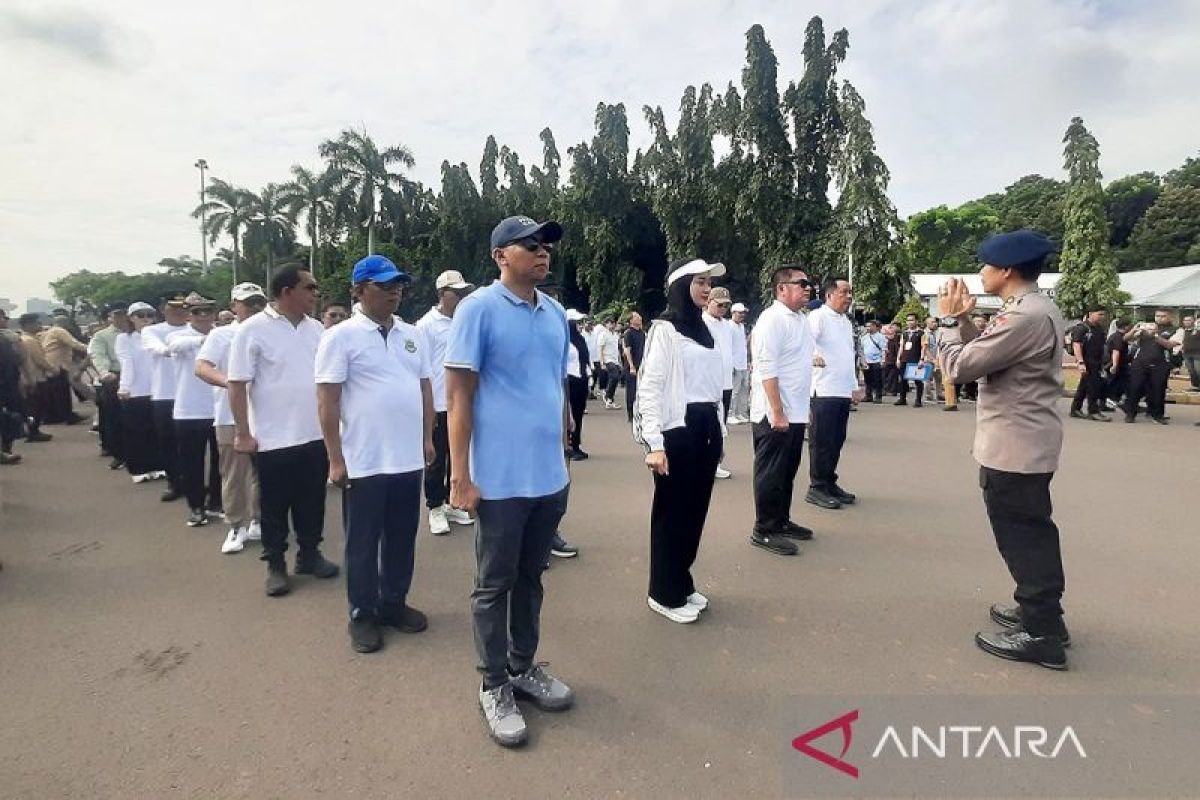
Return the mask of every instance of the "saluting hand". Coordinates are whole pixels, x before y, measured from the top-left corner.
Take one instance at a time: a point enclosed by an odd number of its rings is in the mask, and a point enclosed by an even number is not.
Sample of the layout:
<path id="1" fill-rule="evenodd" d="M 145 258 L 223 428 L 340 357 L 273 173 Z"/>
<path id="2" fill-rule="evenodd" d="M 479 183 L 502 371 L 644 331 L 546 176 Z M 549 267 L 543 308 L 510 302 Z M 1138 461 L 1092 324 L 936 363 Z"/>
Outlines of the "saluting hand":
<path id="1" fill-rule="evenodd" d="M 976 299 L 970 292 L 965 282 L 958 278 L 952 278 L 939 289 L 938 300 L 939 311 L 941 316 L 965 317 L 976 308 Z"/>

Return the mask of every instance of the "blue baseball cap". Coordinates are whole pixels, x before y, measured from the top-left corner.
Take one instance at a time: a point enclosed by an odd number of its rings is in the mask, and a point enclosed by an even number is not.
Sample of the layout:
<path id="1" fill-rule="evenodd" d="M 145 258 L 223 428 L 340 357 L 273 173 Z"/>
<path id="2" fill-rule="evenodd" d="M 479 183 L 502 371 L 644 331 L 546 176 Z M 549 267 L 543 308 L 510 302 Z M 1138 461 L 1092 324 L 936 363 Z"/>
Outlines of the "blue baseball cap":
<path id="1" fill-rule="evenodd" d="M 1057 249 L 1052 241 L 1042 233 L 1029 229 L 1023 229 L 994 235 L 984 240 L 977 248 L 977 257 L 982 263 L 1001 268 L 1013 267 L 1022 264 L 1041 261 Z"/>
<path id="2" fill-rule="evenodd" d="M 539 223 L 527 216 L 512 216 L 504 219 L 496 225 L 492 232 L 490 241 L 492 249 L 501 248 L 527 237 L 540 234 L 543 242 L 550 243 L 557 242 L 562 238 L 563 232 L 562 226 L 558 222 L 550 221 Z"/>
<path id="3" fill-rule="evenodd" d="M 355 263 L 352 274 L 352 284 L 357 284 L 369 281 L 379 283 L 383 283 L 398 279 L 405 283 L 411 282 L 411 276 L 397 268 L 393 262 L 381 255 L 371 255 Z"/>

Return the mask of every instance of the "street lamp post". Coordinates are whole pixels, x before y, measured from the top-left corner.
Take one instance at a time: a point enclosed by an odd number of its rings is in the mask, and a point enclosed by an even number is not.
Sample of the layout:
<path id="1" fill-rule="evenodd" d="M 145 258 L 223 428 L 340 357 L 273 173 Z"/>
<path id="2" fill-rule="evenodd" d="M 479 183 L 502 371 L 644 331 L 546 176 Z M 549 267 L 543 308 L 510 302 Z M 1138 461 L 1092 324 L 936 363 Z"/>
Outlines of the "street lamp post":
<path id="1" fill-rule="evenodd" d="M 206 159 L 200 158 L 194 165 L 200 171 L 200 193 L 201 215 L 202 249 L 202 255 L 203 273 L 208 274 L 207 241 L 206 213 L 204 207 L 206 203 L 206 189 L 205 172 L 208 166 Z"/>

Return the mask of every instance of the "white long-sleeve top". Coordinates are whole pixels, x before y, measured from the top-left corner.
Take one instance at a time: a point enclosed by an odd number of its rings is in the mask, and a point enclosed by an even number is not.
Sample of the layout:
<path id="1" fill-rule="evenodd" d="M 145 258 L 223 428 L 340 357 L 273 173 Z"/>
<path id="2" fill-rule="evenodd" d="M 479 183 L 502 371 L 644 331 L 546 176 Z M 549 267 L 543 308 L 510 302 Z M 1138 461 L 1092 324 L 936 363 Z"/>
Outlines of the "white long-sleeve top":
<path id="1" fill-rule="evenodd" d="M 174 400 L 174 396 L 177 373 L 175 363 L 172 359 L 166 345 L 166 337 L 187 327 L 187 325 L 171 325 L 166 322 L 161 322 L 145 327 L 141 332 L 142 346 L 152 355 L 153 371 L 151 386 L 151 396 L 153 400 Z"/>
<path id="2" fill-rule="evenodd" d="M 721 391 L 723 363 L 719 350 L 701 347 L 679 333 L 670 322 L 654 321 L 648 332 L 643 360 L 638 372 L 638 388 L 634 411 L 634 437 L 650 452 L 664 450 L 663 432 L 684 427 L 688 402 L 713 402 L 721 424 L 722 436 L 726 435 Z"/>
<path id="3" fill-rule="evenodd" d="M 127 394 L 132 398 L 151 396 L 151 387 L 154 367 L 152 354 L 143 347 L 140 333 L 132 332 L 118 335 L 115 342 L 115 350 L 121 367 L 120 372 L 119 391 Z"/>

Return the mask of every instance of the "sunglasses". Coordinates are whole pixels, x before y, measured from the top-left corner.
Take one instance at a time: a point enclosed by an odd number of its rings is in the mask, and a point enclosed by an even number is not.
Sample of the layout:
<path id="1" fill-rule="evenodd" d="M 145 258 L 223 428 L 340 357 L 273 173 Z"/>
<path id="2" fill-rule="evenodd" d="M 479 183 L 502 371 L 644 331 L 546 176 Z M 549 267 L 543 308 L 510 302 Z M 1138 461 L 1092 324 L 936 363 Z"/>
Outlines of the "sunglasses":
<path id="1" fill-rule="evenodd" d="M 798 279 L 796 280 L 780 282 L 783 284 L 788 285 L 795 285 L 799 286 L 803 288 L 810 288 L 811 284 L 808 280 L 804 279 Z"/>
<path id="2" fill-rule="evenodd" d="M 397 278 L 385 282 L 369 281 L 367 282 L 384 291 L 399 291 L 403 289 L 405 282 L 401 278 Z"/>
<path id="3" fill-rule="evenodd" d="M 529 236 L 509 243 L 511 245 L 517 245 L 529 252 L 536 253 L 539 248 L 543 248 L 548 252 L 553 251 L 554 247 L 553 243 L 547 243 L 535 236 Z"/>

